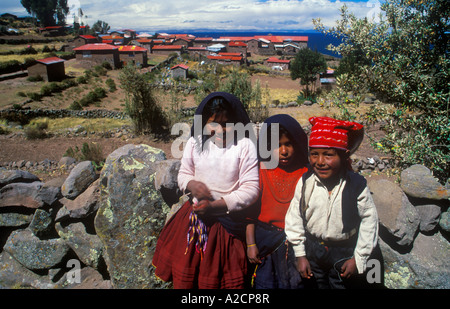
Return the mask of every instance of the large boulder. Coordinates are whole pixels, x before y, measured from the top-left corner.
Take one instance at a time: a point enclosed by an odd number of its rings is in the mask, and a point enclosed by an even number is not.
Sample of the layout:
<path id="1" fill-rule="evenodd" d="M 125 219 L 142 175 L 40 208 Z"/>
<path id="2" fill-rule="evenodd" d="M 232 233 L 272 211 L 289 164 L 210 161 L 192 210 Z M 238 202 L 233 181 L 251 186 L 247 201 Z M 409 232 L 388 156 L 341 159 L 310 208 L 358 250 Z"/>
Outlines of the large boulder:
<path id="1" fill-rule="evenodd" d="M 47 205 L 51 205 L 58 200 L 60 193 L 60 189 L 52 186 L 45 186 L 44 182 L 36 181 L 29 183 L 15 182 L 6 185 L 0 189 L 0 207 L 9 207 L 13 206 L 16 207 L 39 208 Z"/>
<path id="2" fill-rule="evenodd" d="M 28 269 L 33 270 L 42 270 L 51 268 L 61 263 L 68 252 L 69 248 L 65 241 L 59 238 L 57 239 L 42 240 L 35 236 L 32 231 L 26 229 L 22 230 L 17 230 L 12 232 L 7 241 L 3 249 L 16 259 L 21 264 Z"/>
<path id="3" fill-rule="evenodd" d="M 27 171 L 21 170 L 9 170 L 2 168 L 0 168 L 0 188 L 1 188 L 6 185 L 12 183 L 19 183 L 17 182 L 26 183 L 40 181 L 40 179 L 36 176 Z"/>
<path id="4" fill-rule="evenodd" d="M 96 173 L 94 165 L 91 161 L 84 161 L 77 164 L 71 171 L 69 175 L 64 182 L 61 188 L 62 195 L 66 198 L 70 199 L 74 199 L 90 186 L 98 177 Z"/>
<path id="5" fill-rule="evenodd" d="M 152 288 L 161 286 L 154 277 L 151 263 L 158 235 L 164 224 L 169 208 L 163 199 L 160 193 L 155 187 L 156 163 L 165 160 L 165 155 L 163 151 L 146 145 L 125 145 L 109 155 L 100 174 L 100 190 L 99 207 L 95 219 L 95 229 L 105 248 L 105 259 L 111 279 L 111 283 L 114 288 Z"/>
<path id="6" fill-rule="evenodd" d="M 98 200 L 100 193 L 99 183 L 99 179 L 97 179 L 82 193 L 72 200 L 65 198 L 60 199 L 60 202 L 63 206 L 59 210 L 56 216 L 56 220 L 59 221 L 64 220 L 70 218 L 75 219 L 79 219 L 87 217 L 92 214 L 96 212 L 98 208 Z"/>
<path id="7" fill-rule="evenodd" d="M 448 258 L 448 253 L 450 249 L 450 244 L 441 234 L 437 233 L 429 236 L 419 233 L 410 252 L 405 253 L 401 253 L 393 249 L 382 241 L 380 243 L 383 254 L 385 269 L 385 286 L 390 289 L 405 289 L 409 288 L 432 289 L 450 289 L 450 282 L 448 279 L 450 275 L 450 261 Z"/>
<path id="8" fill-rule="evenodd" d="M 418 232 L 420 220 L 417 210 L 410 202 L 407 197 L 397 184 L 385 179 L 368 178 L 368 185 L 372 193 L 373 199 L 377 209 L 380 225 L 380 235 L 385 238 L 385 241 L 401 247 L 410 247 L 414 241 L 414 239 Z"/>
<path id="9" fill-rule="evenodd" d="M 426 167 L 422 165 L 414 165 L 402 171 L 401 176 L 401 187 L 404 192 L 409 196 L 417 198 L 424 198 L 428 199 L 437 200 L 448 199 L 450 196 L 448 191 L 446 187 L 439 183 L 438 179 L 433 176 L 430 170 Z"/>

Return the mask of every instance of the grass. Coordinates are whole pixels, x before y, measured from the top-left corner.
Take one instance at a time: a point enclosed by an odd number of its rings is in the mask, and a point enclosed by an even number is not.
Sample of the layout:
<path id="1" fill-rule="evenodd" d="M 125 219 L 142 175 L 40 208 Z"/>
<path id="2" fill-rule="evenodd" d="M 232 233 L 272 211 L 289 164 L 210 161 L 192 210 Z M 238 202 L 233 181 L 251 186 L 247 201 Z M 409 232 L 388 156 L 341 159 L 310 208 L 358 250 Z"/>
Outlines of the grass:
<path id="1" fill-rule="evenodd" d="M 42 118 L 37 118 L 32 120 L 29 125 L 34 126 L 38 125 L 42 123 L 47 123 L 47 131 L 50 133 L 66 132 L 68 128 L 73 128 L 80 127 L 84 128 L 88 132 L 104 132 L 115 129 L 120 128 L 125 125 L 131 125 L 131 121 L 127 120 L 123 120 L 104 118 L 84 119 L 86 118 L 60 118 L 56 119 Z"/>

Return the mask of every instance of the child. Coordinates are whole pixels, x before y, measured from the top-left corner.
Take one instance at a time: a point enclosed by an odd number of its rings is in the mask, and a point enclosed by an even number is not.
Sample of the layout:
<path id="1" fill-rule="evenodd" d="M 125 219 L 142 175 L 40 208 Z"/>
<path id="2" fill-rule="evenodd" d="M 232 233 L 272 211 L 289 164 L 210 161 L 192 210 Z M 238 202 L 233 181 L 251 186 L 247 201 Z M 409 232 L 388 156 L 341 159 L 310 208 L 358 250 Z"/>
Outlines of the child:
<path id="1" fill-rule="evenodd" d="M 284 231 L 284 222 L 286 213 L 294 194 L 294 190 L 298 180 L 307 169 L 307 136 L 298 122 L 289 115 L 279 114 L 268 118 L 265 123 L 268 127 L 263 127 L 259 139 L 259 143 L 266 142 L 270 144 L 270 135 L 272 124 L 279 124 L 279 145 L 267 148 L 272 150 L 272 155 L 278 157 L 278 166 L 269 170 L 265 161 L 260 158 L 260 183 L 261 197 L 257 206 L 259 215 L 257 220 L 247 226 L 247 254 L 250 262 L 257 264 L 254 276 L 254 287 L 258 289 L 266 288 L 271 289 L 275 288 L 284 289 L 302 287 L 301 278 L 295 267 L 295 259 L 292 248 L 288 248 Z"/>
<path id="2" fill-rule="evenodd" d="M 309 119 L 312 126 L 309 142 L 309 159 L 312 170 L 304 174 L 297 185 L 294 197 L 287 212 L 285 229 L 288 241 L 293 245 L 297 262 L 297 268 L 303 278 L 312 279 L 303 281 L 314 284 L 317 288 L 348 288 L 355 279 L 363 279 L 362 273 L 366 270 L 366 264 L 377 243 L 378 225 L 378 219 L 376 209 L 364 178 L 350 170 L 349 155 L 356 150 L 363 138 L 363 126 L 355 122 L 341 121 L 326 117 L 313 117 Z"/>
<path id="3" fill-rule="evenodd" d="M 247 262 L 244 242 L 245 228 L 242 211 L 257 199 L 259 192 L 259 180 L 256 147 L 248 137 L 231 138 L 225 133 L 231 130 L 227 123 L 249 123 L 249 118 L 240 101 L 232 94 L 217 91 L 207 96 L 198 107 L 196 113 L 201 119 L 195 117 L 191 136 L 188 140 L 184 150 L 178 177 L 178 182 L 180 189 L 191 194 L 192 200 L 186 202 L 178 212 L 172 216 L 161 232 L 157 244 L 153 261 L 156 275 L 165 281 L 173 281 L 174 288 L 180 289 L 199 288 L 204 289 L 231 288 L 243 288 L 247 269 Z M 197 126 L 202 130 L 197 134 Z"/>

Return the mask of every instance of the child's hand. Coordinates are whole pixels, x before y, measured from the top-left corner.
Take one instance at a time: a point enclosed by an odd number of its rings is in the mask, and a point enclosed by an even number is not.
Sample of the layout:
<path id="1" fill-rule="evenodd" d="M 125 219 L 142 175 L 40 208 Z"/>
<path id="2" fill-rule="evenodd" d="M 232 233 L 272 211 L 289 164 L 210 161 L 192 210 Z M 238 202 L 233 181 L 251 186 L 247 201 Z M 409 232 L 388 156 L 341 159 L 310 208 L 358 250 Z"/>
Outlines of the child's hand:
<path id="1" fill-rule="evenodd" d="M 312 271 L 311 270 L 310 264 L 305 255 L 301 257 L 297 257 L 296 260 L 296 267 L 300 274 L 302 278 L 310 279 L 313 275 Z"/>
<path id="2" fill-rule="evenodd" d="M 261 262 L 260 258 L 259 257 L 259 251 L 256 245 L 254 244 L 247 247 L 247 255 L 250 262 L 254 264 L 260 264 Z"/>
<path id="3" fill-rule="evenodd" d="M 208 200 L 202 200 L 196 204 L 193 204 L 193 211 L 198 215 L 205 215 L 208 210 L 211 206 L 211 202 Z"/>
<path id="4" fill-rule="evenodd" d="M 187 184 L 187 188 L 193 195 L 197 200 L 202 200 L 206 199 L 208 200 L 212 200 L 212 196 L 210 191 L 208 187 L 203 183 L 198 181 L 192 180 Z"/>
<path id="5" fill-rule="evenodd" d="M 357 272 L 356 262 L 354 257 L 345 262 L 342 266 L 341 268 L 341 272 L 340 276 L 344 278 L 349 278 Z"/>

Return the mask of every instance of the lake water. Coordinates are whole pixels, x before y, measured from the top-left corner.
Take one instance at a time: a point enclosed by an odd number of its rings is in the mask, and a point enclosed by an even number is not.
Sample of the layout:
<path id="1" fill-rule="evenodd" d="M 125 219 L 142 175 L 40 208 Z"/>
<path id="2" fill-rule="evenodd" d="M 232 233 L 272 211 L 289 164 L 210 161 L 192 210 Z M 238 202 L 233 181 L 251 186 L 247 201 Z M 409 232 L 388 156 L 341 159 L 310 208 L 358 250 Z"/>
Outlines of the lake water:
<path id="1" fill-rule="evenodd" d="M 308 31 L 300 31 L 296 32 L 292 31 L 287 32 L 273 31 L 261 32 L 239 31 L 229 31 L 207 30 L 186 30 L 166 31 L 162 30 L 156 32 L 160 33 L 177 34 L 189 34 L 193 35 L 197 37 L 207 37 L 218 38 L 222 36 L 231 36 L 252 37 L 256 35 L 268 35 L 268 34 L 284 36 L 308 36 L 308 47 L 312 50 L 317 50 L 318 52 L 340 58 L 340 55 L 334 53 L 326 49 L 329 44 L 338 45 L 340 44 L 340 40 L 331 36 L 316 32 L 312 30 Z M 137 31 L 138 33 L 147 31 Z"/>

